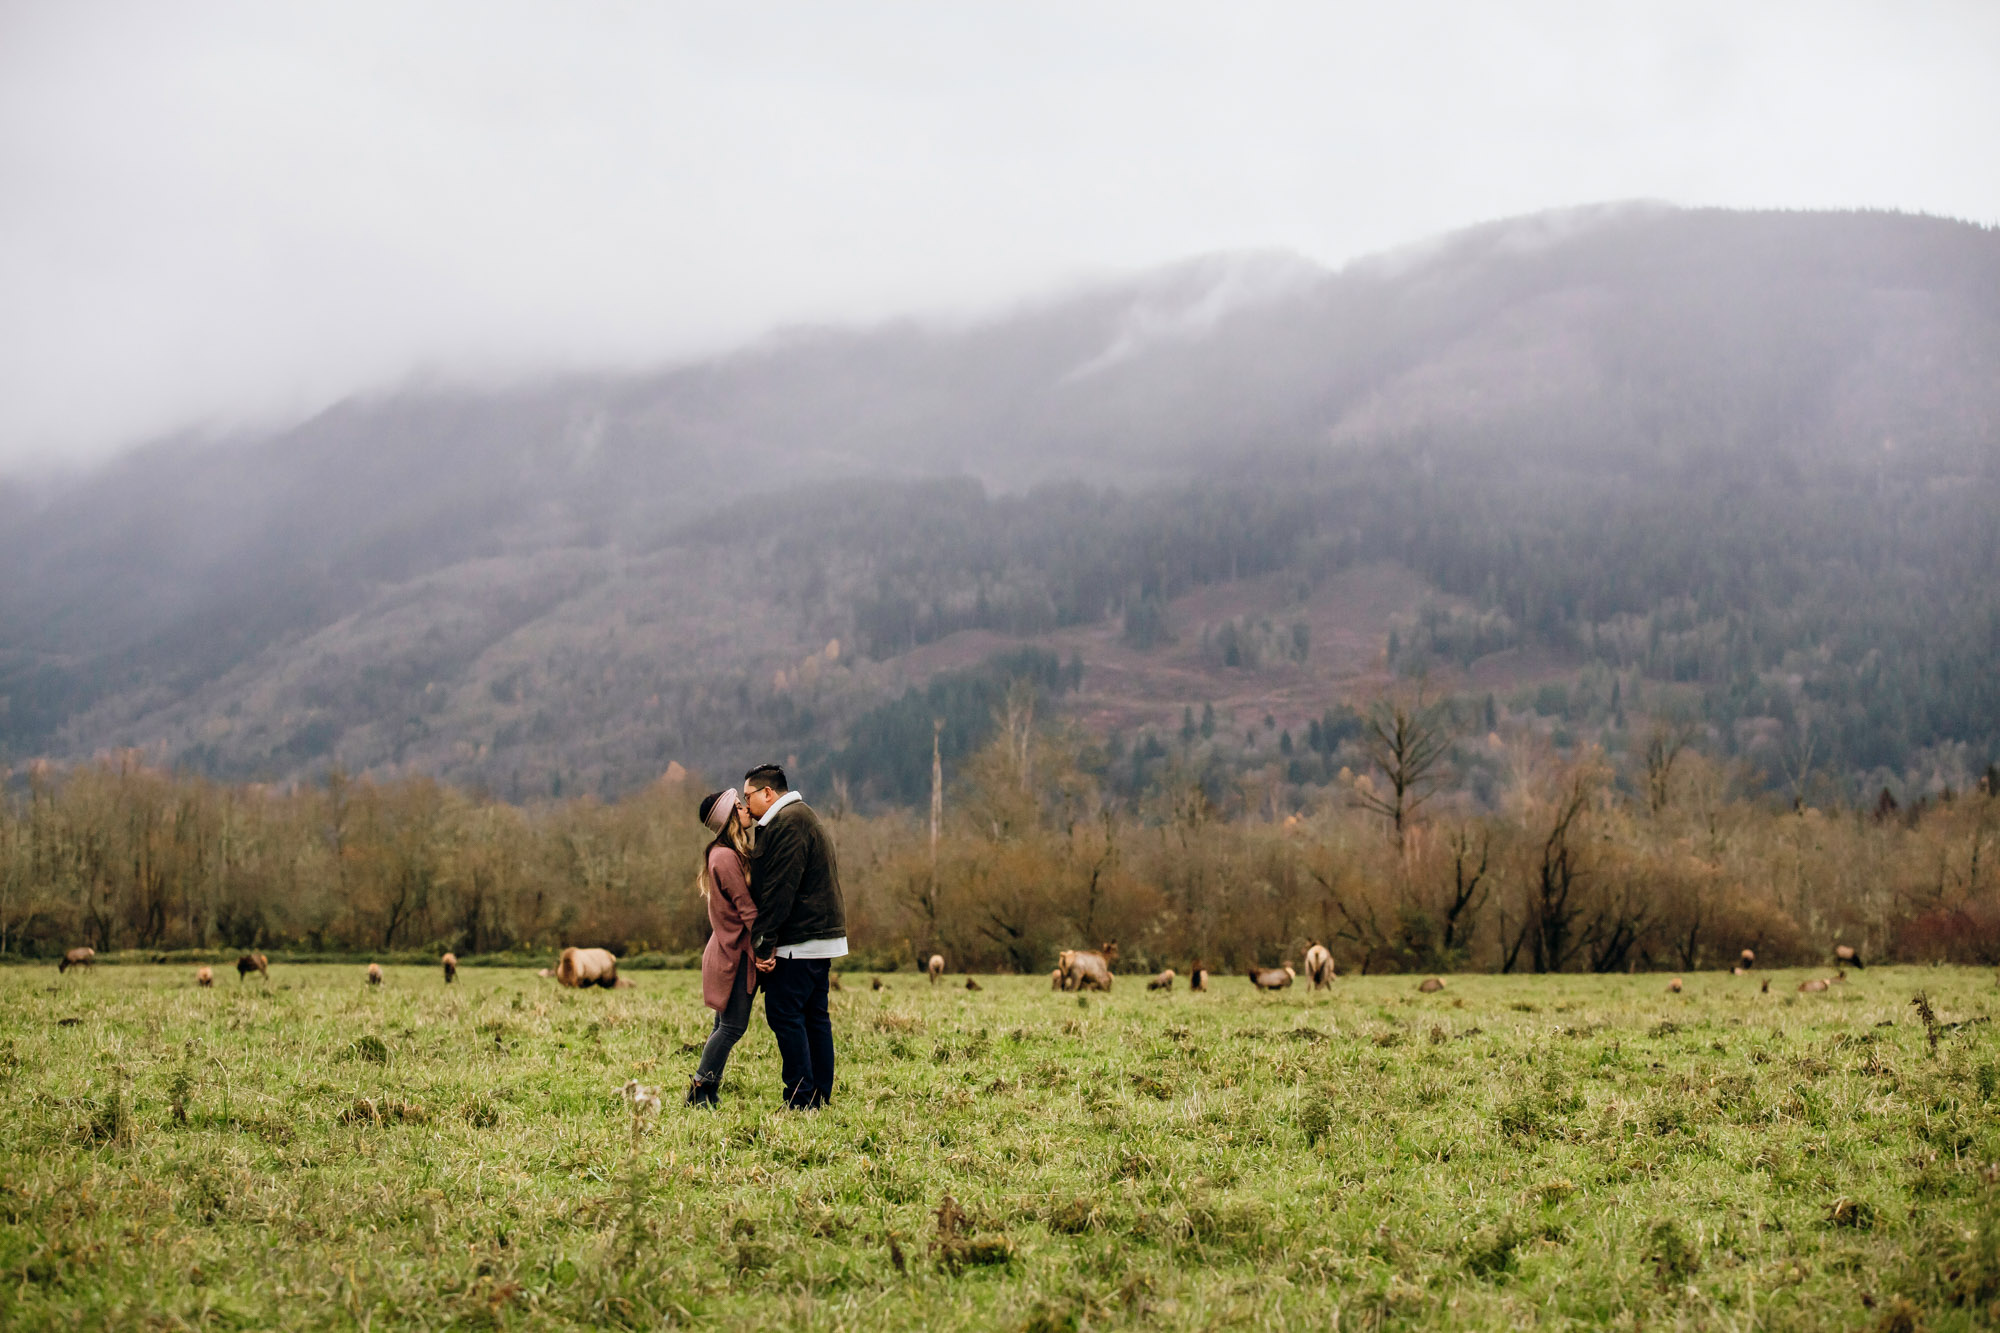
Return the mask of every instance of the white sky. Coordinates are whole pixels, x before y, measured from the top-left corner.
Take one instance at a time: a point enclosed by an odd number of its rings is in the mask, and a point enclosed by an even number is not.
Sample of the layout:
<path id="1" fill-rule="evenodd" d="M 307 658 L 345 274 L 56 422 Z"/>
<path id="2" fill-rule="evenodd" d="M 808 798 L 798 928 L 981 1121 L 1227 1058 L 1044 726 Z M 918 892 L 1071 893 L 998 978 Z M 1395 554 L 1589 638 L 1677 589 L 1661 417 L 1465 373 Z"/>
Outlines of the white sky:
<path id="1" fill-rule="evenodd" d="M 983 307 L 1088 276 L 1229 248 L 1288 247 L 1330 265 L 1460 225 L 1557 206 L 1642 196 L 1691 205 L 1897 208 L 2000 223 L 2000 1 L 1855 4 L 1839 0 L 1309 3 L 684 3 L 76 0 L 0 0 L 0 468 L 83 460 L 168 429 L 288 419 L 350 392 L 421 376 L 487 378 L 570 368 L 640 366 L 723 346 L 779 323 Z"/>

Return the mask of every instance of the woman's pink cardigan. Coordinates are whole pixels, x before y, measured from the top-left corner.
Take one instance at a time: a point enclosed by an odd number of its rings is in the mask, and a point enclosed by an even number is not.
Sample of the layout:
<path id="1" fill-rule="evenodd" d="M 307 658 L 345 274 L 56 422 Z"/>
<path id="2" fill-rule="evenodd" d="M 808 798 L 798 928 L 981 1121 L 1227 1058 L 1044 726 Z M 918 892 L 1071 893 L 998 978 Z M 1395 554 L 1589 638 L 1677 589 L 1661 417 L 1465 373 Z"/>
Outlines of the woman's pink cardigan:
<path id="1" fill-rule="evenodd" d="M 747 988 L 754 995 L 757 975 L 751 952 L 751 934 L 757 914 L 740 855 L 725 844 L 712 847 L 706 857 L 711 887 L 706 899 L 711 932 L 702 957 L 702 985 L 704 1002 L 709 1009 L 720 1011 L 726 1007 L 733 987 L 746 985 L 739 975 L 747 976 Z"/>

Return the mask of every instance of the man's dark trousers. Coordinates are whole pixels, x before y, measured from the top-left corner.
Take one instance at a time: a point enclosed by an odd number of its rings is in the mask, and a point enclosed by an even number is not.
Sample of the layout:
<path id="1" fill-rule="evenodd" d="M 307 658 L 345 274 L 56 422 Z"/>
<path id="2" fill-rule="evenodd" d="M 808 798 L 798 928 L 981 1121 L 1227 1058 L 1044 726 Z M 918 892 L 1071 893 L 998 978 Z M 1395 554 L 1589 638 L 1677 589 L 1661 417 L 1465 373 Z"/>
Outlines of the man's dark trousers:
<path id="1" fill-rule="evenodd" d="M 792 959 L 777 957 L 774 970 L 763 978 L 766 1018 L 780 1052 L 782 1077 L 788 1107 L 803 1109 L 824 1105 L 830 1098 L 834 1079 L 834 1049 L 828 1006 L 830 959 Z"/>

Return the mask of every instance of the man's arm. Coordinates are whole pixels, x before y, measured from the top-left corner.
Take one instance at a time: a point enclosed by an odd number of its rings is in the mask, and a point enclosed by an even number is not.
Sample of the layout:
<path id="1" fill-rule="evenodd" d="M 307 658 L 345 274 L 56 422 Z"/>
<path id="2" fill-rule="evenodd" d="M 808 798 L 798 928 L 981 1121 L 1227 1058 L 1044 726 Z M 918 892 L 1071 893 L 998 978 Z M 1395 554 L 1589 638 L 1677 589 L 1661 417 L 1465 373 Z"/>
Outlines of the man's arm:
<path id="1" fill-rule="evenodd" d="M 801 820 L 787 818 L 782 814 L 762 830 L 752 877 L 752 889 L 758 901 L 757 919 L 753 936 L 753 951 L 760 956 L 769 956 L 768 943 L 780 930 L 792 912 L 807 861 L 807 840 Z"/>

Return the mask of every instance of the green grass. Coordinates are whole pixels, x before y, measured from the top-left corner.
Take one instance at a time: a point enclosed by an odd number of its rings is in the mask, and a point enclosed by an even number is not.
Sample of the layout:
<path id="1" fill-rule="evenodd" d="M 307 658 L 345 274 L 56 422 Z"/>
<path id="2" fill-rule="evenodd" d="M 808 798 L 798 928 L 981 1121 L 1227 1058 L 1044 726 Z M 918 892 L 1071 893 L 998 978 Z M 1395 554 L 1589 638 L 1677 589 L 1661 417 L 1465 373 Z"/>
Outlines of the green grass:
<path id="1" fill-rule="evenodd" d="M 707 1022 L 692 973 L 645 973 L 628 991 L 567 993 L 525 971 L 471 970 L 447 991 L 433 969 L 397 968 L 372 992 L 356 966 L 274 966 L 271 980 L 193 988 L 190 969 L 129 966 L 58 978 L 53 968 L 0 970 L 0 1326 L 447 1327 L 596 1325 L 839 1328 L 1597 1327 L 1974 1328 L 2000 1316 L 2000 1034 L 1984 1019 L 2000 1002 L 1991 974 L 1949 969 L 1868 969 L 1823 996 L 1709 974 L 1672 997 L 1660 977 L 1455 978 L 1442 995 L 1417 995 L 1414 978 L 1343 979 L 1330 994 L 1259 995 L 1227 976 L 1206 996 L 1149 994 L 1129 976 L 1110 997 L 1052 994 L 1045 979 L 984 978 L 982 994 L 898 974 L 877 994 L 859 976 L 835 999 L 842 1091 L 825 1113 L 780 1113 L 775 1053 L 760 1016 L 733 1063 L 719 1114 L 677 1104 Z M 618 1086 L 633 1078 L 662 1087 L 668 1102 L 636 1137 Z M 1910 997 L 1922 989 L 1943 1025 L 1933 1054 Z"/>

